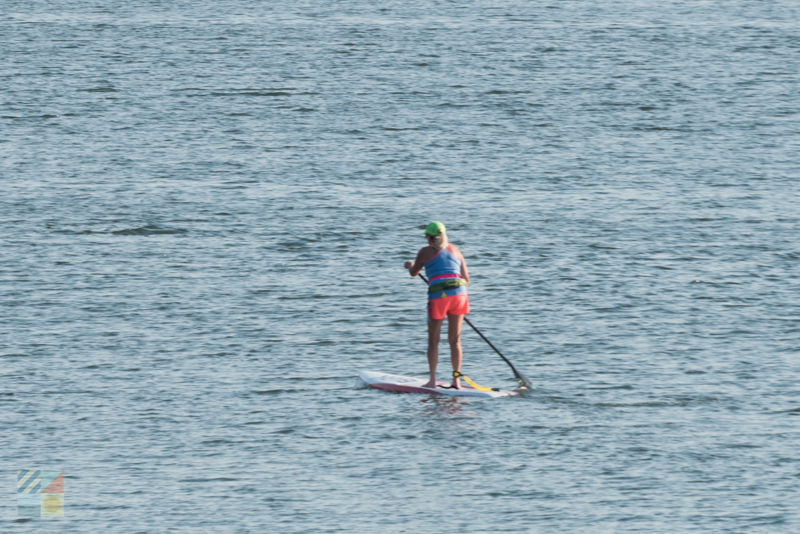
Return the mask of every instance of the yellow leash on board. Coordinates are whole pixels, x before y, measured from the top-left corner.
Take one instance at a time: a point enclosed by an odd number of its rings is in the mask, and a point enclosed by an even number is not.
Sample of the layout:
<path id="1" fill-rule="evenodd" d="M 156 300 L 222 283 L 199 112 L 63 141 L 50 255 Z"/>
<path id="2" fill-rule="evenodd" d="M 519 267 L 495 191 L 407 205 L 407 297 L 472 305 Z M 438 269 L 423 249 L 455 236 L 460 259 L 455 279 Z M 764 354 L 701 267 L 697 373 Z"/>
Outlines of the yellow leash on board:
<path id="1" fill-rule="evenodd" d="M 453 377 L 456 378 L 460 377 L 464 379 L 467 383 L 477 390 L 484 391 L 492 391 L 494 389 L 481 386 L 477 384 L 457 370 L 453 372 Z"/>

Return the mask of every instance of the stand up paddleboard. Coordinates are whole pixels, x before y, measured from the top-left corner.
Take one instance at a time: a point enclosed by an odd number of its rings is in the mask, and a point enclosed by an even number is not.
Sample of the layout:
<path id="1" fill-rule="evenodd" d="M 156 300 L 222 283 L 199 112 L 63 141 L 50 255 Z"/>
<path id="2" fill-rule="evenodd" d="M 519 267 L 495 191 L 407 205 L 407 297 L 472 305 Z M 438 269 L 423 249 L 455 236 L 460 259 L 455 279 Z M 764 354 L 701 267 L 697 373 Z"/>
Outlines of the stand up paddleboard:
<path id="1" fill-rule="evenodd" d="M 359 376 L 370 388 L 382 390 L 406 393 L 416 393 L 452 396 L 462 396 L 488 398 L 504 397 L 517 395 L 517 392 L 502 390 L 482 391 L 462 383 L 460 390 L 422 387 L 428 380 L 420 378 L 410 377 L 370 371 L 360 371 Z M 437 386 L 449 386 L 449 383 L 437 382 Z"/>

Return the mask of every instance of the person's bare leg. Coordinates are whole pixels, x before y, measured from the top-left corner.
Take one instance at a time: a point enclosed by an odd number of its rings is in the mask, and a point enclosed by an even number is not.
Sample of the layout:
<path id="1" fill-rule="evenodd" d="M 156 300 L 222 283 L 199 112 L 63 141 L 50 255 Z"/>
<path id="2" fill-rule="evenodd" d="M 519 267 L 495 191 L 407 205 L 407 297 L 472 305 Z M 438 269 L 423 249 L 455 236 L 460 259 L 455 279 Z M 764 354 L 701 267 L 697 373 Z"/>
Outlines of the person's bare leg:
<path id="1" fill-rule="evenodd" d="M 452 366 L 454 371 L 460 371 L 463 357 L 460 339 L 461 329 L 463 322 L 464 315 L 454 315 L 448 314 L 448 341 L 450 346 L 451 360 Z M 454 377 L 451 385 L 455 387 L 460 390 L 460 377 Z"/>
<path id="2" fill-rule="evenodd" d="M 431 319 L 428 323 L 428 341 L 427 354 L 429 366 L 430 378 L 428 382 L 422 387 L 436 388 L 436 370 L 438 362 L 438 347 L 440 339 L 440 333 L 443 319 Z"/>

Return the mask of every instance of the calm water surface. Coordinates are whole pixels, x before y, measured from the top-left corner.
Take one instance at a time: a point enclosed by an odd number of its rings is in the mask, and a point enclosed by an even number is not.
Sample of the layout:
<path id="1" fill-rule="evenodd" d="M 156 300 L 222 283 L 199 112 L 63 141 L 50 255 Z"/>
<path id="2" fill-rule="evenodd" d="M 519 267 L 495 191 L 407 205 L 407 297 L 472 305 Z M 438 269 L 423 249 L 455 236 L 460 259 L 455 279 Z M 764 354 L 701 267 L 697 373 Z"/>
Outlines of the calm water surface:
<path id="1" fill-rule="evenodd" d="M 800 347 L 798 200 L 800 5 L 789 0 L 710 2 L 367 1 L 31 2 L 5 0 L 0 18 L 0 240 L 0 531 L 24 532 L 53 527 L 62 532 L 576 532 L 797 532 Z M 528 398 L 482 401 L 390 394 L 356 388 L 359 369 L 425 376 L 425 287 L 400 268 L 423 245 L 422 226 L 441 219 L 470 262 L 472 321 L 540 388 Z M 17 468 L 65 468 L 66 516 L 61 519 L 18 519 L 14 492 Z M 479 384 L 513 387 L 509 370 L 473 332 L 464 332 L 465 370 Z"/>

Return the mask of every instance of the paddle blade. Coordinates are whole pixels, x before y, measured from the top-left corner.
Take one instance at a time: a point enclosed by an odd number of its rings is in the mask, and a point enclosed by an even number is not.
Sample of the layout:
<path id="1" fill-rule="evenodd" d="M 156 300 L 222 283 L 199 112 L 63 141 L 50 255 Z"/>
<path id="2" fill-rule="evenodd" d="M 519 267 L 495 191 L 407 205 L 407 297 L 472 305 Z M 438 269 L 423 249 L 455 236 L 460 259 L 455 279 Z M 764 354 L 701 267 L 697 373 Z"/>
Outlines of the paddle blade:
<path id="1" fill-rule="evenodd" d="M 523 375 L 517 372 L 515 378 L 519 385 L 518 389 L 525 390 L 529 391 L 535 389 L 535 387 L 528 378 Z"/>

